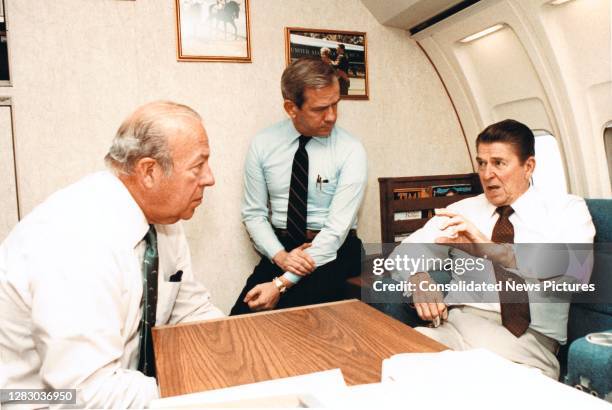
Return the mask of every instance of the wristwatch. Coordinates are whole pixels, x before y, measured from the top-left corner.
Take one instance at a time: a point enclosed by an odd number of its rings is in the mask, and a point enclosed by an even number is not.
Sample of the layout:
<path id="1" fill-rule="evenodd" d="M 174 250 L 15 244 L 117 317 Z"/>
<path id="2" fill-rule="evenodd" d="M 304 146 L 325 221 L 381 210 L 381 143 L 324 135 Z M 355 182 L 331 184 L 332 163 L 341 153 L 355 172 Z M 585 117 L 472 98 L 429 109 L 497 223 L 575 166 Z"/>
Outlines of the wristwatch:
<path id="1" fill-rule="evenodd" d="M 283 282 L 279 277 L 275 277 L 272 281 L 279 291 L 282 294 L 286 292 L 287 288 Z"/>

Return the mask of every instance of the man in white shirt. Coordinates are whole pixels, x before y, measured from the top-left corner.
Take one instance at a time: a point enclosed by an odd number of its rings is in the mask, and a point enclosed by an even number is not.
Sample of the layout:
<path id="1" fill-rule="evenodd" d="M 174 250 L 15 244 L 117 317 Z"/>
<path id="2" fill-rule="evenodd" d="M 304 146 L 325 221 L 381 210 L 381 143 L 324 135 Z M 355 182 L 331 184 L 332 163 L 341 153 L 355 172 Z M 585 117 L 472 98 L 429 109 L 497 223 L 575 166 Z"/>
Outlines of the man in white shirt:
<path id="1" fill-rule="evenodd" d="M 528 127 L 514 120 L 505 120 L 487 127 L 476 140 L 478 171 L 484 193 L 452 204 L 437 213 L 427 224 L 404 241 L 406 247 L 417 247 L 435 257 L 433 249 L 449 249 L 444 246 L 435 248 L 418 244 L 435 243 L 456 246 L 477 256 L 479 247 L 497 267 L 492 281 L 502 281 L 501 275 L 521 271 L 520 259 L 511 246 L 491 245 L 497 243 L 592 243 L 595 231 L 589 212 L 583 199 L 572 195 L 543 195 L 529 184 L 535 165 L 534 136 Z M 485 347 L 513 361 L 537 368 L 553 378 L 558 378 L 559 364 L 556 355 L 558 343 L 566 343 L 569 304 L 565 303 L 526 303 L 515 299 L 510 303 L 465 303 L 457 303 L 449 310 L 440 292 L 423 292 L 421 283 L 432 281 L 428 273 L 420 272 L 409 278 L 406 273 L 393 272 L 393 278 L 412 281 L 417 287 L 413 297 L 418 315 L 422 319 L 442 324 L 436 328 L 415 328 L 455 350 Z"/>
<path id="2" fill-rule="evenodd" d="M 8 389 L 77 389 L 76 406 L 125 408 L 145 406 L 159 394 L 154 376 L 155 372 L 149 327 L 223 316 L 211 302 L 208 291 L 194 280 L 188 245 L 179 220 L 191 218 L 202 200 L 204 188 L 215 183 L 208 161 L 210 152 L 208 138 L 199 115 L 189 107 L 169 102 L 154 102 L 140 107 L 123 122 L 105 159 L 110 171 L 93 174 L 52 195 L 22 220 L 0 246 L 0 387 Z"/>

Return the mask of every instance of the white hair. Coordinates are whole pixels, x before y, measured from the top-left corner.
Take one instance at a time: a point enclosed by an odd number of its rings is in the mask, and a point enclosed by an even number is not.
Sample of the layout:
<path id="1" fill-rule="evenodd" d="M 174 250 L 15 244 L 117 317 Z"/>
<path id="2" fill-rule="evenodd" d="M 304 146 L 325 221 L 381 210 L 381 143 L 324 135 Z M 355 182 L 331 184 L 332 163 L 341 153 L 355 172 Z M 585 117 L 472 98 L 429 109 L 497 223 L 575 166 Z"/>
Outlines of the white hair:
<path id="1" fill-rule="evenodd" d="M 123 173 L 128 175 L 132 174 L 135 165 L 141 158 L 152 158 L 158 162 L 166 175 L 171 175 L 173 164 L 168 145 L 168 131 L 171 124 L 175 124 L 180 117 L 194 119 L 201 122 L 201 116 L 188 106 L 168 101 L 157 101 L 141 106 L 124 121 L 119 128 L 105 157 L 105 162 L 113 171 Z"/>

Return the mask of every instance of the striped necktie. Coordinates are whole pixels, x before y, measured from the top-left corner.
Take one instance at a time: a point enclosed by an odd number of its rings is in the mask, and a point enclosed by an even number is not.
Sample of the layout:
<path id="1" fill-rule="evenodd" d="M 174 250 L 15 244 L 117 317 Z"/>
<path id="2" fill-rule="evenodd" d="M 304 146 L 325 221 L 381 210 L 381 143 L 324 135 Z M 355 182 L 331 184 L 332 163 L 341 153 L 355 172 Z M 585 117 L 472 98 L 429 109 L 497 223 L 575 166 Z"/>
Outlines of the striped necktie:
<path id="1" fill-rule="evenodd" d="M 299 138 L 299 146 L 294 156 L 293 161 L 288 203 L 287 218 L 287 231 L 291 241 L 291 249 L 301 245 L 306 242 L 307 210 L 308 176 L 309 162 L 308 154 L 306 150 L 306 144 L 310 141 L 311 137 L 301 135 Z"/>
<path id="2" fill-rule="evenodd" d="M 145 237 L 146 248 L 144 254 L 142 270 L 143 272 L 143 315 L 141 320 L 140 345 L 140 354 L 138 366 L 138 370 L 145 374 L 146 376 L 155 377 L 156 373 L 153 347 L 151 329 L 155 324 L 156 317 L 158 278 L 158 265 L 159 263 L 156 231 L 154 225 L 151 225 Z"/>
<path id="3" fill-rule="evenodd" d="M 510 291 L 506 289 L 506 282 L 513 281 L 519 284 L 525 284 L 524 279 L 517 275 L 508 271 L 499 265 L 495 264 L 494 269 L 497 282 L 501 283 L 502 289 L 499 293 L 501 311 L 502 323 L 514 336 L 519 337 L 525 333 L 529 326 L 531 320 L 528 293 L 525 291 Z M 496 243 L 514 243 L 514 228 L 509 218 L 514 211 L 511 206 L 497 207 L 496 212 L 500 215 L 494 227 L 491 240 Z"/>

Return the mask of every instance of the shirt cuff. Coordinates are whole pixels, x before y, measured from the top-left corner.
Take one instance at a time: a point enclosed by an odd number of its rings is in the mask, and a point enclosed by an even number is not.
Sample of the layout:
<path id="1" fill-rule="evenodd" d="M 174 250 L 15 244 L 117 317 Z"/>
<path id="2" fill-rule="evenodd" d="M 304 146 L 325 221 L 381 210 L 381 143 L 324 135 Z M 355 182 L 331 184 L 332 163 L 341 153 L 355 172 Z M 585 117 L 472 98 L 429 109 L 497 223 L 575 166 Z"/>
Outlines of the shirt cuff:
<path id="1" fill-rule="evenodd" d="M 286 249 L 277 241 L 277 244 L 272 244 L 272 243 L 268 246 L 264 248 L 264 252 L 268 254 L 266 255 L 270 261 L 274 263 L 273 260 L 274 256 L 279 252 Z"/>
<path id="2" fill-rule="evenodd" d="M 286 279 L 295 284 L 299 282 L 301 278 L 300 276 L 290 272 L 285 272 L 283 276 Z"/>

